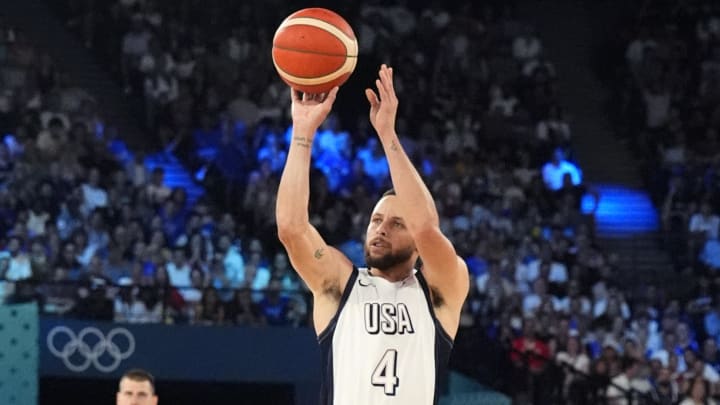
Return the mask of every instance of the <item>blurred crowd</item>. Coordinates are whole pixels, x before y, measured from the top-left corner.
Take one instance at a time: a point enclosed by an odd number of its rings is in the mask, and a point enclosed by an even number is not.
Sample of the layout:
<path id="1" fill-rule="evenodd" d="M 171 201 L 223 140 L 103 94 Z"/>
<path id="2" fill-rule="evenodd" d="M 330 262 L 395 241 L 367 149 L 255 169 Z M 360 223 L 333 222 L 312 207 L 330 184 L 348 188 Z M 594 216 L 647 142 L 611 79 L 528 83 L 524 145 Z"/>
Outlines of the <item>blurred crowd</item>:
<path id="1" fill-rule="evenodd" d="M 628 396 L 654 403 L 677 403 L 718 392 L 720 312 L 712 261 L 720 220 L 713 191 L 716 137 L 714 89 L 720 32 L 720 16 L 712 2 L 687 1 L 682 7 L 639 8 L 633 17 L 652 24 L 627 24 L 634 33 L 621 43 L 626 60 L 616 77 L 618 102 L 613 121 L 638 156 L 646 156 L 647 179 L 658 205 L 663 205 L 669 248 L 679 252 L 678 270 L 690 272 L 685 285 L 632 288 L 618 284 L 616 257 L 603 251 L 594 238 L 593 209 L 599 197 L 583 183 L 582 172 L 573 159 L 572 130 L 555 93 L 558 78 L 552 61 L 545 59 L 542 40 L 531 25 L 518 19 L 512 2 L 411 2 L 399 1 L 330 5 L 349 20 L 359 38 L 361 63 L 339 98 L 338 108 L 317 134 L 313 150 L 310 219 L 327 241 L 362 266 L 365 228 L 375 201 L 390 184 L 387 163 L 367 120 L 360 89 L 371 83 L 380 61 L 395 67 L 400 109 L 397 127 L 403 143 L 436 198 L 442 228 L 468 263 L 473 283 L 461 320 L 454 365 L 513 395 L 537 403 L 626 403 Z M 162 143 L 167 153 L 178 153 L 210 192 L 198 201 L 189 201 L 183 189 L 166 187 L 162 168 L 148 170 L 139 151 L 127 162 L 110 154 L 108 146 L 120 136 L 104 120 L 91 95 L 69 86 L 50 58 L 27 41 L 21 31 L 0 19 L 0 125 L 5 135 L 0 146 L 0 296 L 9 302 L 38 298 L 48 314 L 131 322 L 307 326 L 311 301 L 275 237 L 274 199 L 289 137 L 289 98 L 270 61 L 273 28 L 298 7 L 280 2 L 209 0 L 77 0 L 57 11 L 79 38 L 114 73 L 129 99 L 143 101 L 145 129 Z"/>

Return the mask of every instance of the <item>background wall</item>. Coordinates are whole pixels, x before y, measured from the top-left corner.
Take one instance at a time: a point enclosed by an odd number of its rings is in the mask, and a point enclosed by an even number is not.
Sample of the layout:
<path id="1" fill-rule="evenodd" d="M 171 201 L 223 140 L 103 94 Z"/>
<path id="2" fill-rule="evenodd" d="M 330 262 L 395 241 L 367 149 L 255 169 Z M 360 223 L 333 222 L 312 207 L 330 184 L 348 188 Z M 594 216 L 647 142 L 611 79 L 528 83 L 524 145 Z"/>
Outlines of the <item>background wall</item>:
<path id="1" fill-rule="evenodd" d="M 0 404 L 23 405 L 36 403 L 38 392 L 37 372 L 38 368 L 38 347 L 37 343 L 38 331 L 38 322 L 37 307 L 35 303 L 9 306 L 0 306 Z"/>

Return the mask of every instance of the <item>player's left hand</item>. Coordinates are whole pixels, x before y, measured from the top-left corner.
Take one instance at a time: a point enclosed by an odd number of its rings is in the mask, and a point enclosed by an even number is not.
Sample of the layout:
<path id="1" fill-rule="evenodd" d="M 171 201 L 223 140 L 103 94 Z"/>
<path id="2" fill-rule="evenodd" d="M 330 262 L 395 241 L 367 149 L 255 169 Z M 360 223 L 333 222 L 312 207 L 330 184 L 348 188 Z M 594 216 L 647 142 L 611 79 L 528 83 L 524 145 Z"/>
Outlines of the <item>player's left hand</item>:
<path id="1" fill-rule="evenodd" d="M 379 93 L 375 93 L 372 89 L 368 88 L 364 91 L 370 104 L 370 122 L 378 134 L 381 138 L 392 133 L 395 129 L 395 124 L 398 105 L 398 100 L 394 89 L 393 80 L 393 69 L 382 63 L 379 72 L 379 77 L 376 81 L 376 86 Z"/>

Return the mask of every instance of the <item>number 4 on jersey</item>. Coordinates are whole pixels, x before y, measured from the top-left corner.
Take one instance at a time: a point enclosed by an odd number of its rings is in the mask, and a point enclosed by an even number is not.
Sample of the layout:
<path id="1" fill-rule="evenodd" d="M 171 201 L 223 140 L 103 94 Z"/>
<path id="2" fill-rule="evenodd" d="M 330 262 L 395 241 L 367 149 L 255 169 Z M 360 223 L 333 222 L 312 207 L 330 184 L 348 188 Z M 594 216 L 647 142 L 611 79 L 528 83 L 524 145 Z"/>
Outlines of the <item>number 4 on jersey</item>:
<path id="1" fill-rule="evenodd" d="M 384 387 L 384 393 L 393 397 L 396 393 L 396 389 L 399 384 L 399 379 L 396 374 L 397 366 L 397 351 L 393 349 L 388 349 L 383 356 L 377 365 L 372 375 L 371 380 L 372 385 Z"/>

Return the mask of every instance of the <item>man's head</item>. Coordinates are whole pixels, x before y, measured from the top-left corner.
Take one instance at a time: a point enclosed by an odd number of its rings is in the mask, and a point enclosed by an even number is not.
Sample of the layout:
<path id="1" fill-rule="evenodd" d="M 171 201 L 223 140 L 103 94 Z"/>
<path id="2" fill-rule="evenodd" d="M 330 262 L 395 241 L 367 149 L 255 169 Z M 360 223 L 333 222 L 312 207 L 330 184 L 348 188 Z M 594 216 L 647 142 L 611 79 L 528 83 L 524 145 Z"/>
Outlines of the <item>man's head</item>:
<path id="1" fill-rule="evenodd" d="M 186 253 L 184 248 L 177 246 L 173 251 L 173 263 L 178 267 L 182 267 L 186 262 Z"/>
<path id="2" fill-rule="evenodd" d="M 155 392 L 154 377 L 146 371 L 139 369 L 132 369 L 125 373 L 120 380 L 119 387 L 116 397 L 116 405 L 156 405 L 158 402 L 158 398 Z"/>
<path id="3" fill-rule="evenodd" d="M 639 360 L 630 356 L 623 356 L 621 359 L 621 366 L 623 371 L 626 375 L 630 379 L 634 378 L 637 374 L 639 369 Z"/>
<path id="4" fill-rule="evenodd" d="M 368 267 L 382 271 L 386 271 L 398 265 L 405 263 L 409 266 L 415 263 L 417 256 L 416 248 L 403 217 L 402 208 L 393 190 L 389 190 L 382 197 L 376 205 L 371 215 L 370 222 L 367 229 L 366 238 L 364 249 L 365 260 Z"/>
<path id="5" fill-rule="evenodd" d="M 15 256 L 20 250 L 22 246 L 22 240 L 19 236 L 15 235 L 10 237 L 7 244 L 7 249 L 10 253 L 11 255 Z"/>
<path id="6" fill-rule="evenodd" d="M 165 173 L 163 168 L 161 167 L 157 167 L 152 170 L 151 179 L 152 184 L 158 187 L 162 186 L 164 181 L 164 177 Z"/>
<path id="7" fill-rule="evenodd" d="M 96 187 L 99 185 L 100 179 L 100 173 L 98 169 L 94 167 L 92 168 L 91 168 L 88 174 L 88 182 L 91 186 Z"/>

